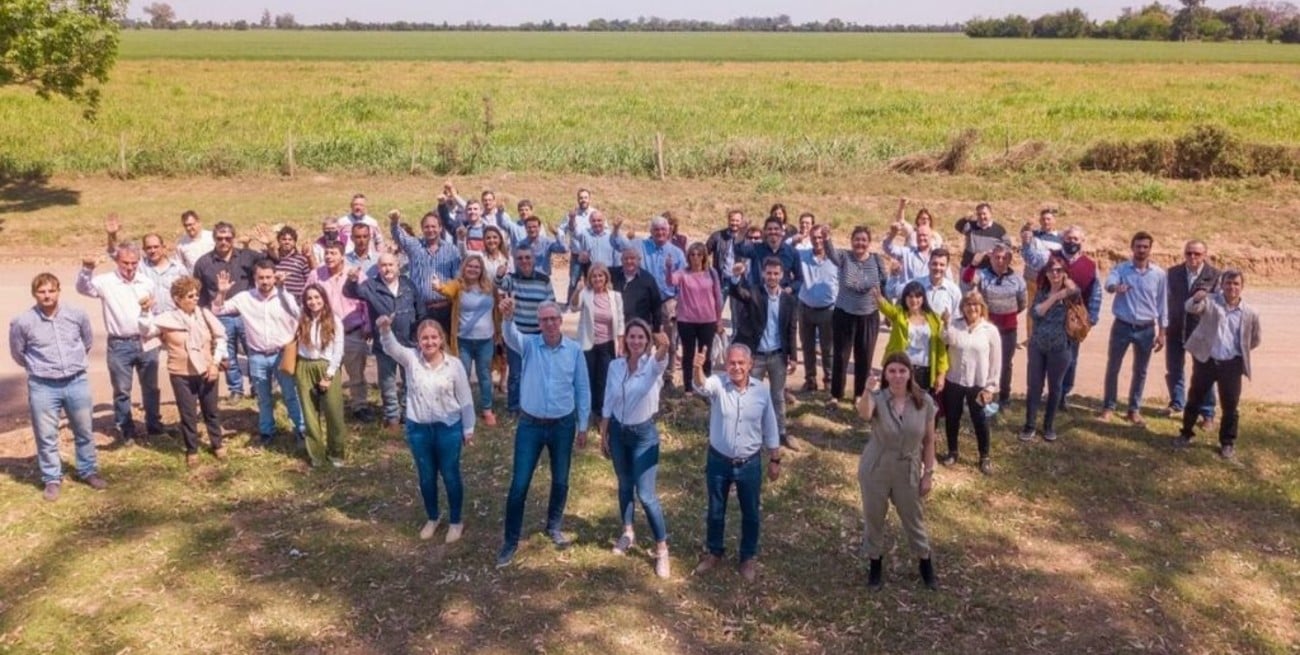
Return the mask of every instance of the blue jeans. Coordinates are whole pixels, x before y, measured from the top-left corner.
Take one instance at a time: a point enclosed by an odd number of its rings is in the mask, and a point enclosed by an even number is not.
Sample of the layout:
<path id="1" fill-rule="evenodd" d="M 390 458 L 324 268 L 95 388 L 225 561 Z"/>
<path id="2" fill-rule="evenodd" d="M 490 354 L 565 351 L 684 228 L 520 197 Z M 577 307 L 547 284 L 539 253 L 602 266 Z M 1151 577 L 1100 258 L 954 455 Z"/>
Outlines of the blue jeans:
<path id="1" fill-rule="evenodd" d="M 480 339 L 474 339 L 458 338 L 459 356 L 468 376 L 472 370 L 476 376 L 479 388 L 478 409 L 483 412 L 492 409 L 492 395 L 491 364 L 494 353 L 494 344 L 492 338 Z"/>
<path id="2" fill-rule="evenodd" d="M 1027 369 L 1028 383 L 1024 430 L 1031 430 L 1035 427 L 1038 409 L 1042 401 L 1043 386 L 1045 382 L 1048 392 L 1044 416 L 1043 431 L 1047 433 L 1054 432 L 1054 421 L 1056 413 L 1062 402 L 1062 383 L 1071 361 L 1071 348 L 1065 348 L 1055 351 L 1043 351 L 1031 344 L 1028 349 L 1028 364 Z"/>
<path id="3" fill-rule="evenodd" d="M 462 423 L 458 421 L 450 426 L 440 423 L 418 423 L 406 420 L 406 437 L 418 475 L 420 491 L 428 520 L 437 521 L 440 517 L 438 497 L 438 475 L 442 476 L 446 487 L 449 507 L 449 522 L 454 525 L 462 522 L 463 488 L 460 465 L 464 433 Z"/>
<path id="4" fill-rule="evenodd" d="M 62 466 L 59 450 L 59 431 L 60 409 L 67 416 L 74 438 L 77 475 L 83 479 L 97 472 L 96 450 L 92 434 L 92 415 L 93 401 L 87 376 L 84 372 L 68 378 L 53 380 L 31 376 L 28 379 L 29 407 L 42 483 L 60 482 L 62 478 Z"/>
<path id="5" fill-rule="evenodd" d="M 752 558 L 757 554 L 761 523 L 760 497 L 762 481 L 761 453 L 740 466 L 733 466 L 732 462 L 710 448 L 706 465 L 706 482 L 708 497 L 706 547 L 711 554 L 721 557 L 725 554 L 724 538 L 727 503 L 731 488 L 734 484 L 741 511 L 741 534 L 739 559 L 742 563 Z"/>
<path id="6" fill-rule="evenodd" d="M 522 373 L 522 354 L 508 347 L 506 349 L 508 370 L 507 381 L 507 410 L 512 413 L 520 411 L 520 389 Z"/>
<path id="7" fill-rule="evenodd" d="M 238 315 L 223 315 L 217 317 L 227 334 L 227 359 L 229 366 L 226 372 L 226 378 L 228 390 L 231 394 L 244 394 L 243 376 L 238 363 L 237 352 L 241 345 L 246 355 L 249 353 L 246 341 L 242 318 Z"/>
<path id="8" fill-rule="evenodd" d="M 1060 400 L 1060 408 L 1064 408 L 1066 403 L 1066 399 L 1074 387 L 1079 356 L 1079 351 L 1080 343 L 1072 340 L 1069 341 L 1070 347 L 1071 358 L 1064 375 Z"/>
<path id="9" fill-rule="evenodd" d="M 159 349 L 144 351 L 140 340 L 135 338 L 119 339 L 110 337 L 107 342 L 107 362 L 113 394 L 114 423 L 123 439 L 133 437 L 135 432 L 131 409 L 132 377 L 133 373 L 139 378 L 143 404 L 145 410 L 147 431 L 151 433 L 162 433 L 162 423 L 160 415 L 160 395 L 158 383 L 158 361 Z"/>
<path id="10" fill-rule="evenodd" d="M 377 366 L 377 374 L 383 411 L 383 417 L 386 422 L 395 422 L 400 420 L 402 416 L 398 388 L 398 380 L 403 374 L 397 362 L 380 349 L 375 355 Z"/>
<path id="11" fill-rule="evenodd" d="M 618 482 L 618 497 L 620 517 L 624 526 L 632 525 L 634 518 L 634 500 L 639 498 L 656 542 L 664 542 L 667 538 L 664 516 L 656 491 L 656 481 L 659 459 L 660 439 L 653 419 L 637 425 L 624 425 L 611 418 L 609 429 L 611 457 Z"/>
<path id="12" fill-rule="evenodd" d="M 258 406 L 258 424 L 259 434 L 264 438 L 272 436 L 275 428 L 274 413 L 274 399 L 272 395 L 272 375 L 278 380 L 284 403 L 296 433 L 302 433 L 305 426 L 295 380 L 293 376 L 285 374 L 279 370 L 280 353 L 269 354 L 248 351 L 249 375 L 256 390 Z"/>
<path id="13" fill-rule="evenodd" d="M 513 472 L 507 502 L 504 531 L 504 540 L 507 545 L 514 545 L 519 541 L 527 493 L 544 447 L 548 451 L 551 475 L 551 484 L 546 523 L 546 531 L 560 530 L 568 492 L 568 482 L 575 436 L 576 417 L 575 413 L 550 423 L 539 423 L 526 416 L 521 416 L 516 430 L 513 461 Z"/>
<path id="14" fill-rule="evenodd" d="M 1128 412 L 1139 412 L 1149 363 L 1154 345 L 1156 330 L 1154 325 L 1142 327 L 1132 325 L 1117 319 L 1112 324 L 1109 337 L 1108 352 L 1104 383 L 1103 410 L 1114 410 L 1117 405 L 1117 391 L 1119 370 L 1129 345 L 1133 345 L 1134 355 L 1128 398 Z"/>
<path id="15" fill-rule="evenodd" d="M 1186 384 L 1185 367 L 1186 359 L 1185 342 L 1178 338 L 1168 338 L 1165 349 L 1166 381 L 1170 399 L 1170 407 L 1180 412 L 1183 410 L 1186 400 Z M 1212 384 L 1199 406 L 1199 415 L 1210 419 L 1215 416 L 1216 405 L 1215 390 Z"/>

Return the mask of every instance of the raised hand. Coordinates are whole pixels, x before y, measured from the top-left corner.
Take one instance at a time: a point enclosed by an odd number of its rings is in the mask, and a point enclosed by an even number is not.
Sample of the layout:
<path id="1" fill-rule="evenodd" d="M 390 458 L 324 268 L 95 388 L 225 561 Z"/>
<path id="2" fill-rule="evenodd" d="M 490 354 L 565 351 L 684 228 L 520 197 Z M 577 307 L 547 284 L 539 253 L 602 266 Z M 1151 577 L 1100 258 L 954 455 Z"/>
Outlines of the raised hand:
<path id="1" fill-rule="evenodd" d="M 121 222 L 119 216 L 116 212 L 111 212 L 104 218 L 104 224 L 105 232 L 109 235 L 117 235 L 121 227 Z"/>
<path id="2" fill-rule="evenodd" d="M 251 232 L 252 236 L 255 240 L 265 244 L 272 244 L 272 239 L 270 230 L 266 224 L 262 223 L 255 226 Z"/>
<path id="3" fill-rule="evenodd" d="M 357 282 L 360 278 L 361 271 L 360 267 L 347 267 L 346 270 L 347 279 L 352 282 Z"/>
<path id="4" fill-rule="evenodd" d="M 496 277 L 504 278 L 508 272 L 508 268 L 506 264 L 498 265 L 496 272 Z"/>
<path id="5" fill-rule="evenodd" d="M 283 271 L 276 271 L 274 274 L 274 282 L 277 287 L 283 286 L 287 278 L 287 273 Z"/>
<path id="6" fill-rule="evenodd" d="M 656 351 L 662 352 L 666 352 L 669 345 L 669 340 L 667 335 L 661 331 L 657 333 L 654 333 L 652 337 Z"/>
<path id="7" fill-rule="evenodd" d="M 375 318 L 375 326 L 381 333 L 390 331 L 393 320 L 393 315 L 381 315 Z"/>
<path id="8" fill-rule="evenodd" d="M 88 255 L 83 257 L 81 261 L 83 268 L 90 270 L 94 269 L 98 263 L 98 257 L 94 255 Z"/>
<path id="9" fill-rule="evenodd" d="M 217 291 L 223 296 L 227 295 L 232 288 L 233 290 L 234 283 L 232 280 L 228 271 L 223 270 L 218 272 L 217 277 Z"/>
<path id="10" fill-rule="evenodd" d="M 393 209 L 388 212 L 388 217 L 392 223 L 397 223 L 401 220 L 401 215 L 400 211 L 396 209 Z"/>
<path id="11" fill-rule="evenodd" d="M 708 348 L 705 346 L 701 346 L 697 348 L 693 362 L 693 370 L 697 370 L 702 372 L 706 362 L 708 361 Z M 666 344 L 667 335 L 662 333 L 656 333 L 656 342 L 658 345 L 658 337 L 662 336 Z"/>
<path id="12" fill-rule="evenodd" d="M 866 386 L 867 390 L 873 392 L 880 389 L 881 381 L 879 375 L 873 371 L 869 375 Z"/>
<path id="13" fill-rule="evenodd" d="M 466 241 L 468 237 L 468 231 L 466 226 L 462 225 L 456 228 L 455 235 L 457 241 L 462 243 Z"/>
<path id="14" fill-rule="evenodd" d="M 746 265 L 742 262 L 738 262 L 733 265 L 732 270 L 732 276 L 739 278 L 744 276 L 746 271 Z"/>
<path id="15" fill-rule="evenodd" d="M 502 298 L 499 303 L 499 308 L 502 314 L 504 320 L 508 321 L 513 319 L 515 308 L 513 298 L 507 297 Z"/>

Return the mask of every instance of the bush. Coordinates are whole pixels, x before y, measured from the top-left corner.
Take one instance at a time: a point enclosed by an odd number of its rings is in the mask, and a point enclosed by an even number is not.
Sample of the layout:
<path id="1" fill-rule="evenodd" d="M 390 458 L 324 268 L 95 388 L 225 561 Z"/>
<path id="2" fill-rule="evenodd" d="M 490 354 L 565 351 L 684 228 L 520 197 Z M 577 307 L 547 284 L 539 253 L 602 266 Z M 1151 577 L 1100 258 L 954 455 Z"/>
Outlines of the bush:
<path id="1" fill-rule="evenodd" d="M 1202 125 L 1194 127 L 1192 131 L 1176 139 L 1174 144 L 1175 156 L 1173 177 L 1185 179 L 1200 180 L 1214 177 L 1235 178 L 1248 174 L 1248 167 L 1245 162 L 1244 153 L 1241 143 L 1222 127 Z"/>
<path id="2" fill-rule="evenodd" d="M 1087 149 L 1078 162 L 1081 169 L 1115 172 L 1139 172 L 1168 178 L 1199 180 L 1214 178 L 1238 178 L 1250 176 L 1300 176 L 1300 149 L 1280 145 L 1244 143 L 1221 126 L 1201 125 L 1172 141 L 1155 139 L 1139 141 L 1097 142 Z"/>
<path id="3" fill-rule="evenodd" d="M 1083 169 L 1116 172 L 1140 172 L 1158 176 L 1170 176 L 1174 168 L 1175 156 L 1175 148 L 1173 142 L 1165 140 L 1152 139 L 1140 141 L 1099 142 L 1090 147 L 1084 154 L 1079 164 Z"/>

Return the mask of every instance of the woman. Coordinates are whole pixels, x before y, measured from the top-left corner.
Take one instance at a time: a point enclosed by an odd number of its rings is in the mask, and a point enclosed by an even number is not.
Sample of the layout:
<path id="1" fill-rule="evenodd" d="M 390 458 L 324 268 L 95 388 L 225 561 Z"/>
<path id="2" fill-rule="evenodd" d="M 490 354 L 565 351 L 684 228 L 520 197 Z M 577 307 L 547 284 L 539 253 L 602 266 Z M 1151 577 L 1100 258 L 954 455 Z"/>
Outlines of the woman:
<path id="1" fill-rule="evenodd" d="M 588 271 L 585 283 L 580 279 L 576 288 L 578 292 L 571 297 L 571 309 L 580 309 L 578 328 L 578 340 L 586 358 L 591 392 L 591 412 L 597 416 L 603 409 L 605 382 L 610 363 L 621 354 L 617 336 L 623 331 L 625 318 L 621 293 L 613 290 L 609 270 L 604 264 L 597 262 L 592 264 Z"/>
<path id="2" fill-rule="evenodd" d="M 681 342 L 683 371 L 691 371 L 696 351 L 702 347 L 707 354 L 704 367 L 705 375 L 711 375 L 712 337 L 721 329 L 722 297 L 720 279 L 715 269 L 709 265 L 707 251 L 703 243 L 696 242 L 687 249 L 687 269 L 673 271 L 668 278 L 671 285 L 677 289 L 678 306 L 677 311 L 677 329 Z M 693 381 L 690 375 L 685 375 L 684 388 L 689 395 L 693 390 Z"/>
<path id="3" fill-rule="evenodd" d="M 635 542 L 633 522 L 635 498 L 639 498 L 656 543 L 655 572 L 659 578 L 669 578 L 670 568 L 665 520 L 655 488 L 659 455 L 659 437 L 655 423 L 655 415 L 659 406 L 659 395 L 668 358 L 667 337 L 661 333 L 654 335 L 654 358 L 650 352 L 652 335 L 650 325 L 640 319 L 631 319 L 624 333 L 626 356 L 616 359 L 610 364 L 604 392 L 605 398 L 600 428 L 602 454 L 612 459 L 618 482 L 619 513 L 624 528 L 612 551 L 623 555 Z"/>
<path id="4" fill-rule="evenodd" d="M 865 520 L 864 542 L 869 559 L 868 588 L 874 592 L 883 586 L 884 526 L 889 503 L 893 503 L 912 551 L 919 560 L 919 571 L 925 586 L 933 591 L 937 586 L 923 515 L 921 500 L 931 492 L 935 462 L 935 403 L 916 382 L 908 355 L 902 351 L 886 355 L 883 367 L 885 381 L 882 389 L 879 377 L 871 374 L 866 392 L 856 401 L 859 415 L 870 422 L 871 435 L 861 456 L 858 473 Z"/>
<path id="5" fill-rule="evenodd" d="M 979 470 L 986 475 L 991 475 L 993 470 L 989 455 L 990 439 L 988 420 L 984 406 L 993 401 L 998 391 L 1001 357 L 1001 340 L 997 328 L 986 319 L 988 310 L 983 297 L 977 289 L 964 294 L 960 305 L 962 317 L 952 321 L 944 331 L 944 340 L 947 345 L 949 366 L 942 395 L 948 451 L 940 460 L 946 467 L 958 462 L 958 433 L 964 405 L 969 410 L 976 435 L 979 454 Z"/>
<path id="6" fill-rule="evenodd" d="M 449 504 L 449 524 L 445 539 L 448 544 L 458 541 L 463 533 L 462 507 L 463 503 L 463 487 L 460 465 L 462 446 L 472 441 L 475 424 L 474 405 L 465 368 L 459 359 L 447 356 L 444 347 L 446 340 L 441 325 L 430 318 L 421 322 L 417 331 L 418 350 L 402 346 L 392 334 L 390 317 L 384 316 L 376 320 L 383 350 L 404 368 L 407 376 L 406 435 L 417 472 L 421 494 L 426 513 L 426 522 L 420 532 L 421 540 L 432 539 L 441 519 L 438 498 L 438 475 L 443 477 Z"/>
<path id="7" fill-rule="evenodd" d="M 217 412 L 218 402 L 218 376 L 227 353 L 226 332 L 220 321 L 209 310 L 198 307 L 200 284 L 196 278 L 185 276 L 174 281 L 169 292 L 177 308 L 156 316 L 145 314 L 140 319 L 140 331 L 148 337 L 159 335 L 167 355 L 167 369 L 180 417 L 180 428 L 186 451 L 185 460 L 188 467 L 198 466 L 197 406 L 202 415 L 213 455 L 217 460 L 225 460 L 226 451 L 222 443 L 223 431 Z"/>
<path id="8" fill-rule="evenodd" d="M 774 204 L 770 207 L 768 218 L 777 218 L 781 223 L 785 232 L 785 238 L 790 238 L 799 232 L 796 226 L 789 224 L 788 219 L 788 213 L 784 204 L 779 202 Z"/>
<path id="9" fill-rule="evenodd" d="M 465 251 L 462 243 L 462 256 L 473 255 L 483 258 L 485 266 L 485 274 L 490 278 L 503 277 L 513 270 L 513 262 L 506 249 L 504 238 L 500 229 L 496 226 L 488 225 L 483 229 L 483 251 Z"/>
<path id="10" fill-rule="evenodd" d="M 479 386 L 478 408 L 486 425 L 495 427 L 497 420 L 493 411 L 493 393 L 491 369 L 495 346 L 502 341 L 501 316 L 496 304 L 495 287 L 481 257 L 471 256 L 463 260 L 457 279 L 443 284 L 435 276 L 434 289 L 451 301 L 451 324 L 455 329 L 447 346 L 448 353 L 459 358 L 465 371 L 474 370 Z"/>
<path id="11" fill-rule="evenodd" d="M 1036 295 L 1031 308 L 1034 320 L 1029 322 L 1030 330 L 1028 345 L 1028 385 L 1025 421 L 1019 440 L 1029 442 L 1035 437 L 1035 423 L 1045 380 L 1048 388 L 1047 406 L 1044 413 L 1043 430 L 1043 441 L 1053 442 L 1058 438 L 1054 428 L 1055 413 L 1060 406 L 1064 376 L 1072 360 L 1071 344 L 1066 329 L 1067 302 L 1078 296 L 1078 290 L 1067 274 L 1068 265 L 1063 254 L 1054 251 L 1039 276 Z"/>
<path id="12" fill-rule="evenodd" d="M 930 246 L 932 250 L 943 247 L 943 240 L 935 227 L 932 215 L 927 208 L 922 207 L 917 211 L 912 225 L 913 229 L 908 231 L 907 240 L 908 247 L 916 247 L 916 229 L 924 225 L 929 226 L 931 231 Z M 896 222 L 906 222 L 905 209 L 908 202 L 905 198 L 900 198 L 896 215 Z"/>
<path id="13" fill-rule="evenodd" d="M 890 334 L 884 353 L 886 357 L 895 353 L 905 353 L 912 369 L 914 382 L 927 392 L 940 393 L 944 386 L 944 377 L 948 369 L 948 352 L 943 340 L 944 320 L 930 308 L 923 286 L 919 282 L 913 281 L 904 286 L 899 306 L 880 296 L 878 289 L 873 289 L 881 314 L 890 322 Z"/>
<path id="14" fill-rule="evenodd" d="M 297 343 L 297 360 L 295 370 L 295 379 L 306 426 L 306 448 L 312 467 L 323 466 L 327 460 L 336 467 L 341 467 L 345 456 L 344 432 L 345 426 L 342 385 L 332 383 L 341 364 L 344 352 L 345 331 L 341 319 L 334 315 L 324 288 L 319 284 L 310 284 L 303 292 L 296 337 Z"/>
<path id="15" fill-rule="evenodd" d="M 838 266 L 839 288 L 832 317 L 833 358 L 830 409 L 836 408 L 845 391 L 848 362 L 851 354 L 854 360 L 854 397 L 862 396 L 873 359 L 880 319 L 876 297 L 870 290 L 882 288 L 887 278 L 884 265 L 879 255 L 870 253 L 871 233 L 867 226 L 857 226 L 852 230 L 850 251 L 836 250 L 828 241 L 827 246 L 828 257 Z"/>
<path id="16" fill-rule="evenodd" d="M 688 239 L 685 235 L 680 233 L 680 221 L 673 211 L 667 210 L 660 214 L 668 221 L 670 230 L 670 242 L 684 252 L 688 246 Z"/>

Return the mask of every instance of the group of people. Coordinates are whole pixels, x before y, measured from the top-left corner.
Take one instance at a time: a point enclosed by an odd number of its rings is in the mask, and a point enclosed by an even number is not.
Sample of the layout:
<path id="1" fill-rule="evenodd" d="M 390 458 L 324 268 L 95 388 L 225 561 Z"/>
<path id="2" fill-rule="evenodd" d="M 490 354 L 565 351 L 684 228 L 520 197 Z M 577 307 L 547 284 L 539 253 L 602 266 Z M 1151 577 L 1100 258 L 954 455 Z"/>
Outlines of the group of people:
<path id="1" fill-rule="evenodd" d="M 585 188 L 550 236 L 526 199 L 512 218 L 489 190 L 467 202 L 448 182 L 414 232 L 394 210 L 385 231 L 356 194 L 346 215 L 322 220 L 320 238 L 302 241 L 294 228 L 256 226 L 242 247 L 230 222 L 205 231 L 196 212 L 186 211 L 173 256 L 158 233 L 120 242 L 121 221 L 113 215 L 104 222 L 115 270 L 96 275 L 96 258 L 86 258 L 75 282 L 78 293 L 101 299 L 117 437 L 127 444 L 141 439 L 130 410 L 133 382 L 139 380 L 148 437 L 166 431 L 159 411 L 158 356 L 164 350 L 188 466 L 199 465 L 201 417 L 215 458 L 226 458 L 218 399 L 221 376 L 233 403 L 251 388 L 258 404 L 257 448 L 276 440 L 273 383 L 278 383 L 296 440 L 313 466 L 345 464 L 347 418 L 371 421 L 365 370 L 374 357 L 384 430 L 405 429 L 427 515 L 419 536 L 430 540 L 442 525 L 438 478 L 447 493 L 447 543 L 463 534 L 460 458 L 478 423 L 497 425 L 494 373 L 505 387 L 505 410 L 515 422 L 514 462 L 497 565 L 513 562 L 520 543 L 526 496 L 543 449 L 549 453 L 551 487 L 544 532 L 558 548 L 570 544 L 562 529 L 573 449 L 584 447 L 593 417 L 618 479 L 619 532 L 613 551 L 626 554 L 635 544 L 634 509 L 639 500 L 652 532 L 655 574 L 670 576 L 667 529 L 655 489 L 659 442 L 655 418 L 680 358 L 683 390 L 709 401 L 707 549 L 694 571 L 702 575 L 723 561 L 726 506 L 733 486 L 742 512 L 738 571 L 749 580 L 756 576 L 762 478 L 780 476 L 783 449 L 799 450 L 787 427 L 788 380 L 803 355 L 805 393 L 827 388 L 831 409 L 844 398 L 851 359 L 857 412 L 872 428 L 859 468 L 872 587 L 880 587 L 886 503 L 895 503 L 926 586 L 936 586 L 920 507 L 937 463 L 956 465 L 962 415 L 968 413 L 976 436 L 979 471 L 991 475 L 990 418 L 1008 412 L 1015 352 L 1024 348 L 1029 379 L 1021 441 L 1037 439 L 1040 408 L 1043 441 L 1056 441 L 1055 418 L 1073 385 L 1080 343 L 1098 321 L 1103 291 L 1115 295 L 1102 418 L 1108 421 L 1116 407 L 1118 367 L 1130 345 L 1136 351 L 1126 416 L 1136 424 L 1150 353 L 1166 348 L 1171 413 L 1183 413 L 1180 447 L 1214 422 L 1216 385 L 1221 403 L 1220 454 L 1233 457 L 1241 383 L 1260 337 L 1258 317 L 1242 300 L 1243 275 L 1210 268 L 1203 241 L 1188 242 L 1185 262 L 1167 272 L 1150 261 L 1153 238 L 1143 231 L 1132 236 L 1132 258 L 1105 274 L 1083 251 L 1085 231 L 1077 225 L 1058 231 L 1053 210 L 1045 210 L 1013 240 L 985 202 L 955 224 L 962 250 L 947 251 L 927 209 L 908 221 L 903 199 L 878 252 L 868 226 L 853 227 L 847 248 L 835 247 L 829 228 L 807 211 L 789 225 L 784 206 L 776 204 L 756 231 L 738 209 L 703 242 L 690 243 L 671 212 L 653 218 L 643 239 L 595 208 Z M 44 272 L 31 283 L 36 306 L 11 322 L 11 355 L 27 370 L 33 424 L 46 499 L 57 499 L 63 474 L 57 448 L 59 412 L 67 414 L 77 447 L 77 475 L 97 490 L 107 486 L 96 467 L 86 369 L 93 332 L 86 314 L 59 302 L 59 278 Z M 566 302 L 557 303 L 550 274 L 553 256 L 568 253 L 570 271 Z M 872 373 L 877 336 L 889 324 L 880 377 Z M 578 313 L 576 340 L 561 333 L 565 308 Z M 936 453 L 936 428 L 943 421 L 947 452 Z M 1185 352 L 1193 355 L 1192 383 L 1183 381 Z M 1011 268 L 1018 251 L 1024 269 Z"/>

